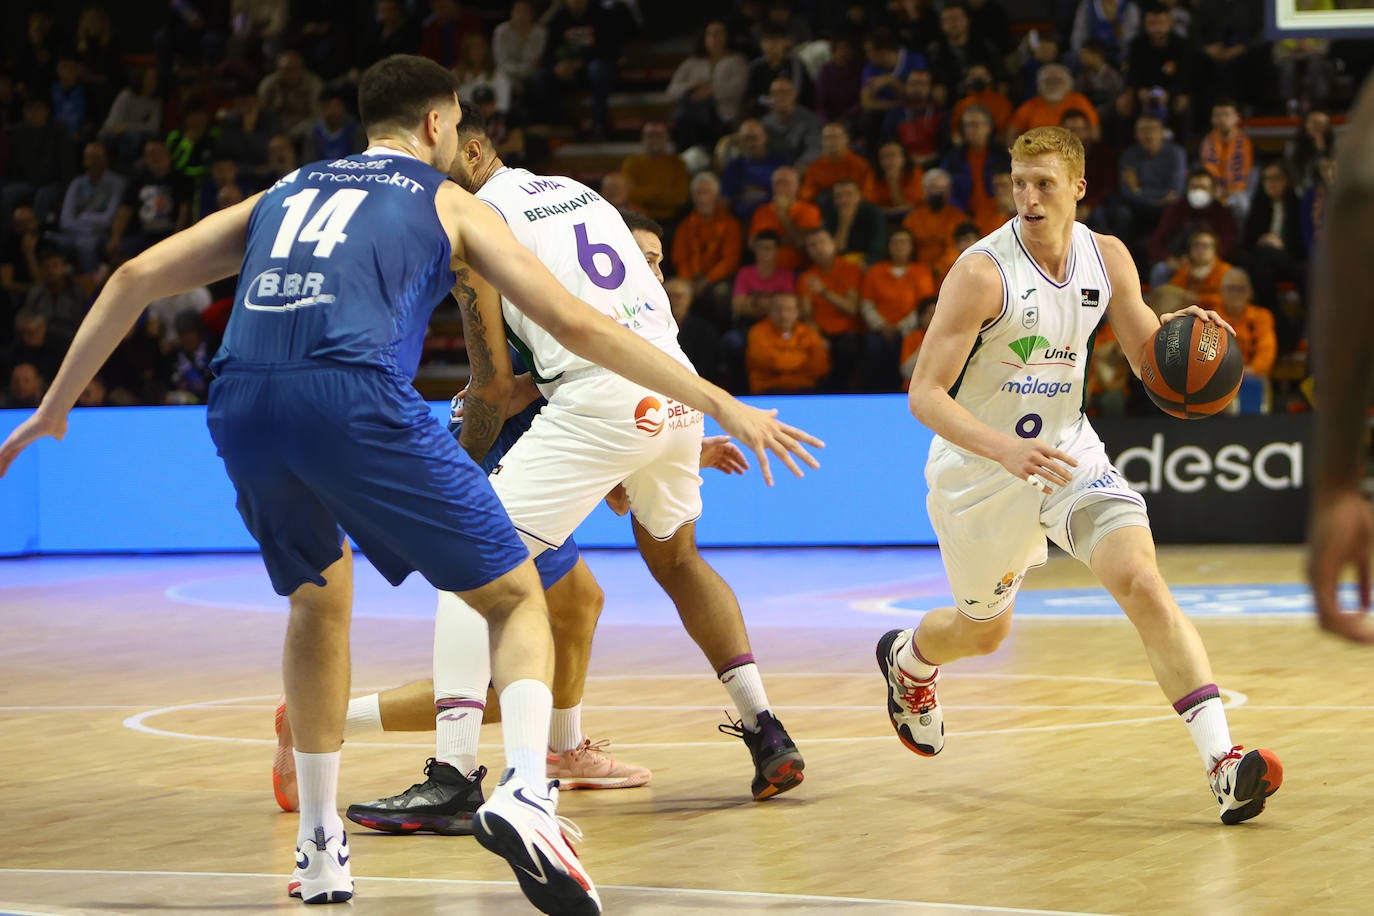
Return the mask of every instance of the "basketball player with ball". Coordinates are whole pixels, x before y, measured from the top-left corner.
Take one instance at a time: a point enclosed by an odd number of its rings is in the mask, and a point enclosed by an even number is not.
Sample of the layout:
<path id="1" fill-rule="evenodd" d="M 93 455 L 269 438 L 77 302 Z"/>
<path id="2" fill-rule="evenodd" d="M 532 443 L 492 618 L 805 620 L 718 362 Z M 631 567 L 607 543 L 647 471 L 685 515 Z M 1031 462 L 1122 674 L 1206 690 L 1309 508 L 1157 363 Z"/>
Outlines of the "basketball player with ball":
<path id="1" fill-rule="evenodd" d="M 1042 127 L 1018 136 L 1011 150 L 1016 217 L 963 252 L 944 282 L 911 384 L 909 400 L 913 415 L 936 433 L 927 464 L 928 507 L 956 605 L 927 612 L 915 629 L 888 631 L 877 644 L 878 664 L 885 680 L 890 721 L 903 745 L 921 756 L 935 756 L 944 748 L 943 713 L 935 692 L 941 668 L 960 658 L 993 653 L 1009 634 L 1016 595 L 1026 569 L 1047 562 L 1047 537 L 1088 566 L 1135 626 L 1157 681 L 1195 741 L 1224 824 L 1237 824 L 1258 815 L 1282 781 L 1282 766 L 1273 752 L 1234 745 L 1205 648 L 1160 575 L 1145 504 L 1112 464 L 1081 408 L 1092 337 L 1106 318 L 1138 376 L 1147 363 L 1160 371 L 1163 363 L 1144 352 L 1172 327 L 1179 348 L 1201 335 L 1223 358 L 1232 330 L 1218 314 L 1195 306 L 1159 317 L 1144 303 L 1134 262 L 1119 239 L 1095 233 L 1075 220 L 1076 205 L 1085 193 L 1083 146 L 1075 135 L 1059 127 Z M 1182 413 L 1187 413 L 1187 390 L 1178 392 Z"/>

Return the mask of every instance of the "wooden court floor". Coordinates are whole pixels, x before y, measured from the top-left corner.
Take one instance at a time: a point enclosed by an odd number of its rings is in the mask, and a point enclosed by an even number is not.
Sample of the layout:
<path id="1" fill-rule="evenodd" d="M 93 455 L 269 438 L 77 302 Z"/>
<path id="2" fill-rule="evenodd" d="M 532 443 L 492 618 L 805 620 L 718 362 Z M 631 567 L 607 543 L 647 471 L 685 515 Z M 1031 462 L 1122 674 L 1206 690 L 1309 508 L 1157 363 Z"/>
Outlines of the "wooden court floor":
<path id="1" fill-rule="evenodd" d="M 914 593 L 940 569 L 932 551 L 810 552 L 804 566 L 834 581 L 836 589 L 799 592 L 785 552 L 712 553 L 740 591 L 772 702 L 807 758 L 805 784 L 762 805 L 749 800 L 750 763 L 742 744 L 715 731 L 727 699 L 697 651 L 655 600 L 643 568 L 614 555 L 589 556 L 610 597 L 594 658 L 584 721 L 593 737 L 610 737 L 618 754 L 654 769 L 647 789 L 564 793 L 561 809 L 587 832 L 583 853 L 610 913 L 988 913 L 1197 914 L 1374 913 L 1373 710 L 1369 674 L 1374 655 L 1321 637 L 1306 616 L 1199 616 L 1238 741 L 1274 748 L 1285 764 L 1285 785 L 1260 818 L 1240 827 L 1222 828 L 1191 743 L 1154 685 L 1132 629 L 1118 618 L 1023 619 L 999 654 L 950 668 L 941 686 L 949 738 L 940 758 L 920 759 L 898 745 L 886 721 L 872 646 L 885 629 L 910 623 L 871 597 Z M 252 609 L 233 589 L 263 577 L 256 557 L 0 560 L 0 914 L 294 912 L 285 892 L 295 822 L 273 805 L 269 776 L 283 614 Z M 465 838 L 379 836 L 360 828 L 351 834 L 358 891 L 350 911 L 367 914 L 499 914 L 529 912 L 505 865 Z M 431 626 L 419 615 L 359 618 L 353 630 L 356 688 L 383 687 L 427 675 Z M 1172 584 L 1245 587 L 1298 582 L 1299 556 L 1293 548 L 1173 548 L 1161 553 Z M 393 793 L 414 782 L 433 745 L 420 734 L 354 740 L 346 746 L 340 798 L 345 803 Z M 1085 588 L 1091 577 L 1062 556 L 1028 577 L 1026 594 Z M 484 763 L 499 770 L 499 733 L 484 734 Z M 881 584 L 860 560 L 891 568 Z"/>

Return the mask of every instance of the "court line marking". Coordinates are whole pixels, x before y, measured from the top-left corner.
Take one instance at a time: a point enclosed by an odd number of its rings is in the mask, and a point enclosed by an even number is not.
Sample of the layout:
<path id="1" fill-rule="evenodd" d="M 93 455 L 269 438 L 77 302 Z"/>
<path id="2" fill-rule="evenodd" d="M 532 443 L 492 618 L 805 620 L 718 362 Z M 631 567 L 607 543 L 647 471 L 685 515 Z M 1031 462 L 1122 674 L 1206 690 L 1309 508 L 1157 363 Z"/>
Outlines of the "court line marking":
<path id="1" fill-rule="evenodd" d="M 598 889 L 642 893 L 688 896 L 728 897 L 803 902 L 834 903 L 1012 914 L 1028 916 L 1108 916 L 1098 913 L 889 899 L 709 889 L 597 884 Z M 282 875 L 263 873 L 192 872 L 145 870 L 11 868 L 0 866 L 0 874 L 11 873 L 53 875 L 226 878 L 283 879 Z M 403 884 L 431 884 L 506 888 L 519 889 L 515 882 L 460 879 L 397 877 L 371 877 L 354 875 L 356 881 Z"/>
<path id="2" fill-rule="evenodd" d="M 147 719 L 175 712 L 196 709 L 247 708 L 241 704 L 273 699 L 273 695 L 257 695 L 166 706 L 144 711 L 124 719 L 122 724 L 133 731 L 155 736 L 238 744 L 276 745 L 276 739 L 194 734 L 158 728 L 147 723 Z M 1175 719 L 1173 712 L 1154 715 L 1089 722 L 958 731 L 960 737 L 1057 732 L 1140 724 Z M 956 679 L 1023 680 L 1051 680 L 1156 687 L 1154 680 L 1096 677 L 1092 676 L 1003 674 L 970 672 L 950 676 Z M 735 747 L 735 741 L 617 743 L 618 747 L 630 749 L 669 748 Z M 880 736 L 824 737 L 807 738 L 807 744 L 890 741 L 892 736 L 885 734 Z M 794 673 L 779 672 L 769 676 L 773 678 L 798 677 L 826 677 L 873 678 L 872 672 Z M 622 676 L 601 676 L 601 680 L 683 680 L 703 678 L 700 674 Z M 433 743 L 348 741 L 352 747 L 413 748 L 431 748 Z M 1238 691 L 1219 688 L 1228 709 L 1248 704 L 1248 696 Z M 493 749 L 501 745 L 480 744 L 479 748 Z M 879 710 L 876 704 L 862 709 Z"/>

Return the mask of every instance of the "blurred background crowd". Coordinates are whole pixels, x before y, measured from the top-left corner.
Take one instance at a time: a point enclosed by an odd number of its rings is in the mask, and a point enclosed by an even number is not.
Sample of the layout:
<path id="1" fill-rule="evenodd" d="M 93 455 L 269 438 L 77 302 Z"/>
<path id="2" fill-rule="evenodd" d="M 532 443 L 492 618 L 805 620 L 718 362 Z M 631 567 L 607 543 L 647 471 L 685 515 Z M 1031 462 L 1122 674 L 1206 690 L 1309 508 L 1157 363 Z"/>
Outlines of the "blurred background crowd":
<path id="1" fill-rule="evenodd" d="M 1064 125 L 1087 147 L 1087 190 L 1077 217 L 1096 230 L 1121 236 L 1134 255 L 1151 303 L 1164 312 L 1195 301 L 1223 312 L 1237 329 L 1248 375 L 1235 409 L 1249 412 L 1306 410 L 1305 275 L 1334 170 L 1335 139 L 1360 77 L 1374 64 L 1374 41 L 1266 40 L 1260 0 L 703 0 L 683 7 L 638 0 L 471 2 L 443 0 L 172 0 L 167 4 L 37 5 L 3 14 L 11 28 L 0 56 L 0 407 L 34 407 L 101 285 L 121 262 L 216 209 L 237 203 L 303 163 L 353 154 L 366 144 L 356 114 L 356 82 L 367 65 L 391 53 L 423 53 L 461 76 L 463 99 L 482 109 L 506 164 L 578 178 L 663 225 L 667 287 L 686 351 L 700 372 L 737 393 L 900 391 L 909 379 L 944 276 L 962 251 L 1014 215 L 1007 144 L 1033 126 Z M 84 405 L 202 404 L 233 294 L 233 280 L 153 303 L 82 397 Z M 1121 351 L 1104 327 L 1085 380 L 1090 412 L 1111 415 L 1150 411 Z M 446 398 L 466 380 L 460 322 L 453 308 L 436 311 L 417 385 L 429 397 Z M 1340 8 L 1343 0 L 1298 0 L 1302 9 Z"/>

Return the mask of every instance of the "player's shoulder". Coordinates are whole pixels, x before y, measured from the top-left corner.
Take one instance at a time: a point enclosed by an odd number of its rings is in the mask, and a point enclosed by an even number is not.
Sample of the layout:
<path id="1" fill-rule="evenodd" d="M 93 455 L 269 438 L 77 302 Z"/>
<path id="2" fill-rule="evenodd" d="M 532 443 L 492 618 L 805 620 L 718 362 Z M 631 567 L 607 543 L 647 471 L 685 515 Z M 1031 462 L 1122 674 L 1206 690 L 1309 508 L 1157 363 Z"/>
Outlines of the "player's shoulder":
<path id="1" fill-rule="evenodd" d="M 1134 270 L 1131 255 L 1125 244 L 1118 238 L 1112 235 L 1097 232 L 1084 226 L 1085 237 L 1095 245 L 1103 260 L 1103 265 L 1108 273 L 1113 273 L 1124 268 L 1129 263 Z"/>
<path id="2" fill-rule="evenodd" d="M 1006 284 L 1004 270 L 993 251 L 976 243 L 955 261 L 941 285 L 942 299 L 947 292 L 962 298 L 968 297 L 1000 304 L 1005 294 Z"/>

